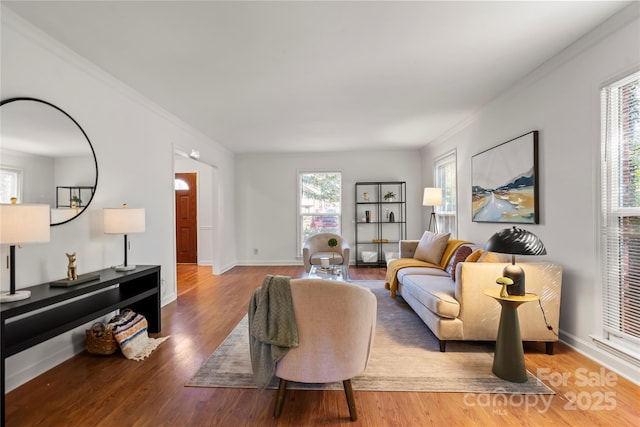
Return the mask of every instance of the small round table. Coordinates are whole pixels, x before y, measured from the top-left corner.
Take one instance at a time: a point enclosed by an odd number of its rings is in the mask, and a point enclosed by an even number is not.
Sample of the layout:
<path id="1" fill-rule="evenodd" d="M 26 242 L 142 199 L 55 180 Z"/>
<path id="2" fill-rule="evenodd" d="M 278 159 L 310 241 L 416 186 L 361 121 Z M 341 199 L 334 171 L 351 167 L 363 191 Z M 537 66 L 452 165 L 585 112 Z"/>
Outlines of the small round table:
<path id="1" fill-rule="evenodd" d="M 520 331 L 519 320 L 517 310 L 520 305 L 527 302 L 536 301 L 540 298 L 537 295 L 527 294 L 523 296 L 509 295 L 505 297 L 500 297 L 500 288 L 494 289 L 485 289 L 484 294 L 493 298 L 502 306 L 498 332 L 496 340 L 494 361 L 492 370 L 495 375 L 508 381 L 521 383 L 527 381 L 527 376 L 524 359 L 524 354 Z"/>

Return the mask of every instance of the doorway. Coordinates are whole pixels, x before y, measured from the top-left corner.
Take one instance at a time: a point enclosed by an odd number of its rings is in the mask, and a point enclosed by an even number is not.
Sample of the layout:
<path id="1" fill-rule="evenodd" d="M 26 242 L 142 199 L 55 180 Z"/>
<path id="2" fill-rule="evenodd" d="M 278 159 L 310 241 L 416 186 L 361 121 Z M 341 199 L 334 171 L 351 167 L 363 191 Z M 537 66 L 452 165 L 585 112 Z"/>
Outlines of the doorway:
<path id="1" fill-rule="evenodd" d="M 198 234 L 197 173 L 175 173 L 175 178 L 176 186 L 175 190 L 176 228 L 176 262 L 179 264 L 197 264 L 198 260 Z"/>
<path id="2" fill-rule="evenodd" d="M 195 186 L 181 179 L 175 183 L 181 186 L 185 183 L 196 190 L 192 192 L 196 199 L 195 206 L 191 205 L 191 211 L 195 211 L 196 221 L 196 232 L 195 237 L 183 230 L 181 235 L 181 216 L 178 212 L 179 204 L 183 203 L 188 204 L 185 200 L 179 201 L 183 195 L 182 191 L 174 191 L 175 202 L 174 215 L 175 228 L 174 233 L 174 244 L 176 268 L 176 293 L 178 297 L 191 290 L 197 289 L 201 284 L 205 283 L 215 271 L 220 271 L 219 246 L 213 242 L 218 242 L 218 235 L 220 212 L 220 206 L 218 202 L 219 184 L 216 166 L 191 158 L 184 150 L 174 147 L 174 169 L 172 173 L 174 179 L 181 177 L 184 173 L 195 177 Z M 196 258 L 189 263 L 183 263 L 181 243 L 184 239 L 196 244 Z M 203 277 L 207 280 L 199 280 Z"/>

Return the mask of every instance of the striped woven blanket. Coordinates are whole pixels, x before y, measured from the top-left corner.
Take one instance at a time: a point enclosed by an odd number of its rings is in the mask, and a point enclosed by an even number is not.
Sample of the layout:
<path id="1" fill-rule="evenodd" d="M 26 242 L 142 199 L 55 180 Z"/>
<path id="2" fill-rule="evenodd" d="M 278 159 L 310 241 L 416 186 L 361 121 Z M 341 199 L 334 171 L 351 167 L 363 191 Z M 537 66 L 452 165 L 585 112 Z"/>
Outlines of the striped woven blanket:
<path id="1" fill-rule="evenodd" d="M 169 337 L 153 338 L 148 337 L 147 329 L 148 325 L 146 318 L 142 315 L 127 309 L 110 321 L 114 337 L 118 343 L 124 356 L 129 359 L 139 361 L 144 359 L 150 355 L 157 347 Z"/>

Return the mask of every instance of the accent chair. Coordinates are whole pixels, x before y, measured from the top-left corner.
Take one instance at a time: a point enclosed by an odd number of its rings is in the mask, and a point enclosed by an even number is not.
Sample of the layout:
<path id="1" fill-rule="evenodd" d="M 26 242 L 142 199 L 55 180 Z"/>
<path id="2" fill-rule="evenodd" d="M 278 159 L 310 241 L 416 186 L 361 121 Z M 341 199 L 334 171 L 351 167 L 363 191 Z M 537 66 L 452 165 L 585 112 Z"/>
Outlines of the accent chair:
<path id="1" fill-rule="evenodd" d="M 342 236 L 331 233 L 319 233 L 309 237 L 305 242 L 303 248 L 303 258 L 305 269 L 307 273 L 311 270 L 311 265 L 320 265 L 322 256 L 332 258 L 331 264 L 338 265 L 349 263 L 350 249 L 349 243 Z M 328 245 L 328 241 L 332 238 L 335 238 L 339 244 L 333 248 Z"/>
<path id="2" fill-rule="evenodd" d="M 276 418 L 281 414 L 288 381 L 307 383 L 325 383 L 342 381 L 344 387 L 351 420 L 357 420 L 357 413 L 350 379 L 364 372 L 369 359 L 375 333 L 377 306 L 376 297 L 369 289 L 346 282 L 320 279 L 294 279 L 290 282 L 294 310 L 298 332 L 299 347 L 292 348 L 277 362 L 275 374 L 280 379 L 274 414 Z"/>

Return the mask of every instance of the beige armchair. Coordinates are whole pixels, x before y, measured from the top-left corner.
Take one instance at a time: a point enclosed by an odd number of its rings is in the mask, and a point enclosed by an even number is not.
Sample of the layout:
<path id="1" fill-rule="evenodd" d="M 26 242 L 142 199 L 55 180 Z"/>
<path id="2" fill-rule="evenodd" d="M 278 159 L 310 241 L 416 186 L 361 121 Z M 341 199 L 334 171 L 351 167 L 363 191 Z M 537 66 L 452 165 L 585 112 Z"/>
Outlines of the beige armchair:
<path id="1" fill-rule="evenodd" d="M 362 373 L 366 368 L 373 342 L 376 322 L 377 302 L 373 293 L 368 289 L 346 282 L 317 279 L 293 279 L 291 283 L 293 306 L 298 330 L 299 346 L 288 351 L 284 357 L 277 362 L 275 374 L 280 380 L 274 413 L 276 419 L 281 413 L 288 381 L 311 383 L 343 382 L 351 419 L 353 422 L 358 418 L 350 379 Z"/>
<path id="2" fill-rule="evenodd" d="M 312 265 L 321 265 L 320 257 L 325 257 L 334 258 L 330 263 L 338 265 L 349 263 L 350 249 L 349 243 L 339 235 L 331 233 L 319 233 L 309 237 L 304 244 L 303 249 L 303 259 L 306 273 L 310 271 Z M 338 245 L 332 248 L 328 245 L 329 239 L 334 238 L 338 241 Z"/>

